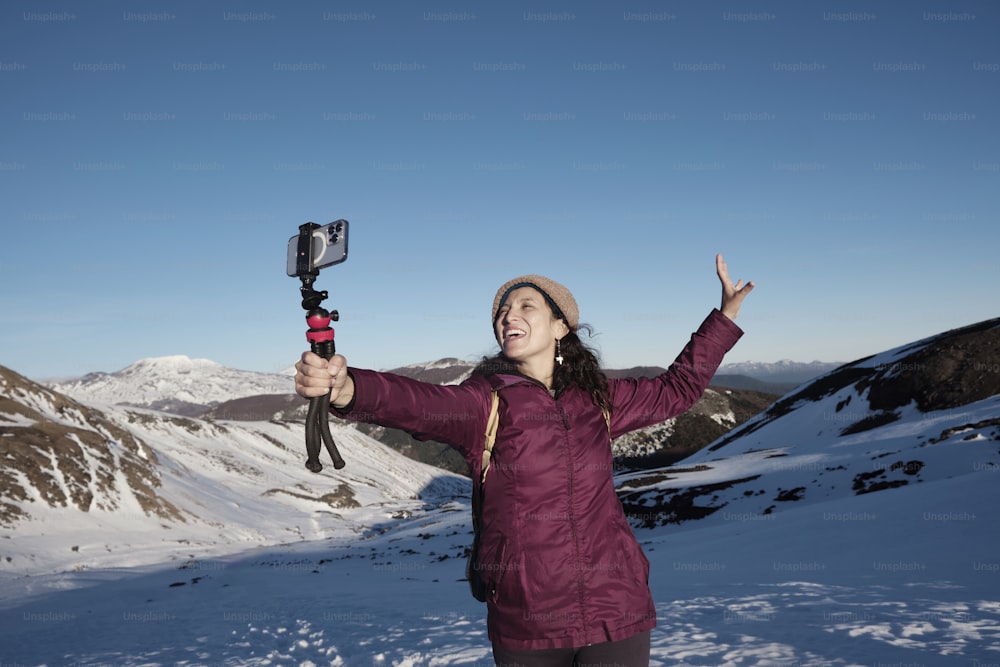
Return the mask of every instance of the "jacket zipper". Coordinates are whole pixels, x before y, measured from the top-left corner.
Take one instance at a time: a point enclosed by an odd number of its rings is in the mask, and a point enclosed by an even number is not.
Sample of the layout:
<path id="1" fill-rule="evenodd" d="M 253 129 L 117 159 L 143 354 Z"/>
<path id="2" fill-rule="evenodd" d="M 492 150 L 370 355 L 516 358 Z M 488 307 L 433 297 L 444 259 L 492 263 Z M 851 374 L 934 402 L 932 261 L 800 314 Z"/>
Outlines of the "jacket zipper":
<path id="1" fill-rule="evenodd" d="M 582 565 L 581 558 L 581 551 L 579 543 L 579 534 L 575 512 L 575 499 L 574 495 L 575 481 L 573 469 L 573 462 L 569 434 L 570 427 L 567 416 L 560 402 L 555 400 L 565 431 L 564 436 L 565 458 L 567 469 L 567 477 L 568 483 L 567 496 L 569 505 L 567 514 L 575 553 L 575 561 L 578 565 Z M 585 587 L 583 579 L 584 567 L 576 567 L 576 576 L 577 597 L 580 616 L 579 621 L 581 629 L 586 627 L 585 600 Z"/>
<path id="2" fill-rule="evenodd" d="M 564 427 L 567 432 L 570 430 L 570 425 L 567 416 L 564 411 L 561 404 L 557 400 L 556 402 L 560 416 Z"/>

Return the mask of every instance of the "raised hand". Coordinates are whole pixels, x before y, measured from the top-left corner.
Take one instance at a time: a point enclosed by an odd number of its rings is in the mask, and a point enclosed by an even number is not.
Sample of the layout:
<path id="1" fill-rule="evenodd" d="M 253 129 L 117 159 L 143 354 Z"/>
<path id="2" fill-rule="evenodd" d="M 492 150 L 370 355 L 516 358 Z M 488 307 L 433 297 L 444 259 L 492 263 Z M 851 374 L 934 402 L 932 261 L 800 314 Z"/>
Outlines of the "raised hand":
<path id="1" fill-rule="evenodd" d="M 722 295 L 720 311 L 731 319 L 735 320 L 745 297 L 754 289 L 754 284 L 751 280 L 744 284 L 742 278 L 734 285 L 729 276 L 727 265 L 721 254 L 716 254 L 716 271 L 722 285 Z"/>

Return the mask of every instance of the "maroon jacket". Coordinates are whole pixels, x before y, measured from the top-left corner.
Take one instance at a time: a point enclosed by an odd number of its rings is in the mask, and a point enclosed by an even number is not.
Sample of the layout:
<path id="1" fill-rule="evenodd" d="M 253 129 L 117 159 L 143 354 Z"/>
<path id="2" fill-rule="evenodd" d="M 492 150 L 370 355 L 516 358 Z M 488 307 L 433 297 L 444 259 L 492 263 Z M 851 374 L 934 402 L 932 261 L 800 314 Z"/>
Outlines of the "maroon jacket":
<path id="1" fill-rule="evenodd" d="M 351 368 L 356 390 L 353 405 L 337 413 L 350 419 L 403 429 L 418 438 L 448 443 L 465 455 L 473 479 L 478 479 L 492 389 L 500 391 L 499 427 L 484 491 L 480 566 L 492 594 L 487 602 L 489 637 L 498 646 L 515 650 L 566 648 L 623 639 L 656 626 L 656 613 L 648 582 L 649 564 L 627 521 L 614 487 L 611 439 L 634 430 L 660 423 L 687 410 L 701 397 L 726 352 L 736 343 L 743 331 L 717 309 L 706 319 L 668 371 L 655 378 L 609 379 L 611 408 L 610 431 L 602 412 L 585 392 L 572 387 L 554 399 L 540 383 L 515 374 L 470 378 L 459 385 L 441 386 L 391 374 Z"/>

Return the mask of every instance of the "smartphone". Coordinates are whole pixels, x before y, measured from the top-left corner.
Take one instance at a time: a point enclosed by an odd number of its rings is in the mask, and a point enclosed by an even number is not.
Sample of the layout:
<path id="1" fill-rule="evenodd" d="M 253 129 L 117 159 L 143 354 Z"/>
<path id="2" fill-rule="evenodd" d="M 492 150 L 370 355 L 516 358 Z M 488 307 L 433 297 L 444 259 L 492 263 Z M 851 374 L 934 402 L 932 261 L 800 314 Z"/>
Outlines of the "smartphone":
<path id="1" fill-rule="evenodd" d="M 348 221 L 341 219 L 323 226 L 317 226 L 309 232 L 308 241 L 308 248 L 303 248 L 301 254 L 302 264 L 300 268 L 300 244 L 304 246 L 303 233 L 290 238 L 288 244 L 286 272 L 288 276 L 299 276 L 302 271 L 316 271 L 342 262 L 347 259 L 348 245 Z"/>

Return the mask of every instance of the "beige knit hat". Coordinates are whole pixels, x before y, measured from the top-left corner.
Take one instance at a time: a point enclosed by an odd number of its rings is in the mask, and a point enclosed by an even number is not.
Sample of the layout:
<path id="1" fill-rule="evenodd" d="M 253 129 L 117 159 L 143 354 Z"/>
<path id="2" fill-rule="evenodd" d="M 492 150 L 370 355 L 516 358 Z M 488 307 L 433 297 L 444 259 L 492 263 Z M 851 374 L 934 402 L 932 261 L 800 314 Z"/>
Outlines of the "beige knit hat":
<path id="1" fill-rule="evenodd" d="M 571 330 L 576 330 L 579 322 L 579 312 L 577 303 L 569 290 L 562 285 L 552 280 L 539 275 L 532 274 L 515 278 L 502 285 L 497 292 L 493 304 L 491 322 L 496 323 L 497 314 L 510 292 L 521 287 L 528 286 L 540 291 L 557 316 L 562 316 L 568 324 Z"/>

